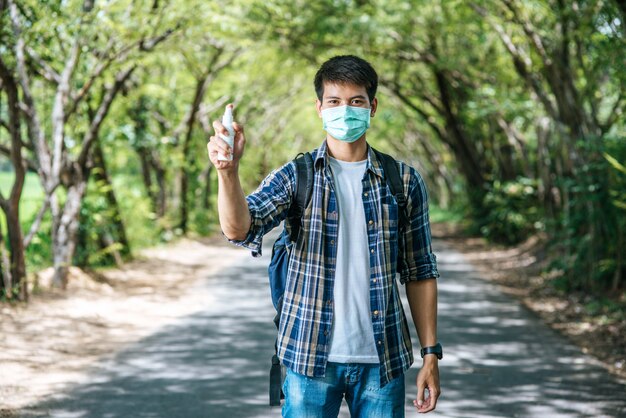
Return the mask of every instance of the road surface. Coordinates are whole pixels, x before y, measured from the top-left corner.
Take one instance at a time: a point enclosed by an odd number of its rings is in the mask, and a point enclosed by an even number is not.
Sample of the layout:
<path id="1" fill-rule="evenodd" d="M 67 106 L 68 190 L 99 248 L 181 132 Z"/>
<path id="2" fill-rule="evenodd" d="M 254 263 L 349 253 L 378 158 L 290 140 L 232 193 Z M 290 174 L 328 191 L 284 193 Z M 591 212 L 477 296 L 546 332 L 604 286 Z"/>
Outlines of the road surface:
<path id="1" fill-rule="evenodd" d="M 206 295 L 206 308 L 117 353 L 113 353 L 88 371 L 85 382 L 20 412 L 22 417 L 48 416 L 61 418 L 132 417 L 236 418 L 241 417 L 280 417 L 280 409 L 267 407 L 268 370 L 276 331 L 271 320 L 274 314 L 270 299 L 266 272 L 272 238 L 266 236 L 264 257 L 253 259 L 245 249 L 236 263 L 219 274 L 201 279 L 196 290 Z M 427 416 L 436 417 L 626 417 L 626 384 L 617 380 L 566 340 L 543 324 L 516 301 L 500 292 L 498 288 L 483 280 L 461 254 L 435 239 L 434 248 L 439 264 L 439 336 L 444 348 L 444 358 L 440 363 L 442 394 L 436 411 Z M 415 396 L 415 381 L 420 360 L 407 372 L 406 417 L 418 417 L 410 402 Z M 414 351 L 419 359 L 416 334 L 413 334 Z M 349 417 L 344 404 L 340 417 Z"/>

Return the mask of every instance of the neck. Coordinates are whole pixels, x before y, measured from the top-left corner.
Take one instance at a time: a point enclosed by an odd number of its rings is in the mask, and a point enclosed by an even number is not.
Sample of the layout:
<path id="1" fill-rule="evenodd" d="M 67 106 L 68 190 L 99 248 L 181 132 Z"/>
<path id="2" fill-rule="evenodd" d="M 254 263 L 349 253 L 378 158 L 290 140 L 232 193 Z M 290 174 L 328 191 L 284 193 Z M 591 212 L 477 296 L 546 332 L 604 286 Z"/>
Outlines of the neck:
<path id="1" fill-rule="evenodd" d="M 367 159 L 367 144 L 365 135 L 351 143 L 340 141 L 328 135 L 326 139 L 327 143 L 328 154 L 332 157 L 340 161 L 353 162 L 362 161 Z"/>

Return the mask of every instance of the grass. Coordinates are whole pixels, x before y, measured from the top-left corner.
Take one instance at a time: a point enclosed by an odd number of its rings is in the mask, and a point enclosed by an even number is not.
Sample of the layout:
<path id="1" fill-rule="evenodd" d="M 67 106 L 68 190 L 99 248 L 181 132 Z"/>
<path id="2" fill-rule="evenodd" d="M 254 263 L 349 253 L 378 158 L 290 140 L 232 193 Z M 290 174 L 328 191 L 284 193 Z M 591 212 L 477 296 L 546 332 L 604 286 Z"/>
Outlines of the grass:
<path id="1" fill-rule="evenodd" d="M 442 208 L 431 202 L 429 205 L 429 218 L 432 223 L 442 222 L 454 224 L 458 224 L 462 223 L 465 219 L 465 215 L 460 210 L 452 209 Z"/>
<path id="2" fill-rule="evenodd" d="M 44 193 L 37 174 L 33 173 L 26 173 L 25 183 L 20 201 L 20 220 L 23 229 L 29 228 L 32 221 L 35 217 L 40 208 L 44 197 Z M 14 172 L 0 172 L 0 190 L 5 198 L 8 198 L 14 181 Z M 0 210 L 0 221 L 4 231 L 6 234 L 6 221 L 3 213 Z"/>

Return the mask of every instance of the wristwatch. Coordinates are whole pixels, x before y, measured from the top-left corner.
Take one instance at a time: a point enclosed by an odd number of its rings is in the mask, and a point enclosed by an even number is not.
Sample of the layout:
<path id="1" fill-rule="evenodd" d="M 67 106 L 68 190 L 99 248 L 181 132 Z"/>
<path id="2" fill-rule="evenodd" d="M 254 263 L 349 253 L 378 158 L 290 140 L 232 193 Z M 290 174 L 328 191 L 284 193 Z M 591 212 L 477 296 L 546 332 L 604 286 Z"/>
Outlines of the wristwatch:
<path id="1" fill-rule="evenodd" d="M 436 355 L 438 359 L 442 359 L 443 355 L 442 345 L 438 342 L 435 346 L 431 346 L 422 348 L 420 352 L 422 358 L 426 355 L 430 354 L 434 354 Z"/>

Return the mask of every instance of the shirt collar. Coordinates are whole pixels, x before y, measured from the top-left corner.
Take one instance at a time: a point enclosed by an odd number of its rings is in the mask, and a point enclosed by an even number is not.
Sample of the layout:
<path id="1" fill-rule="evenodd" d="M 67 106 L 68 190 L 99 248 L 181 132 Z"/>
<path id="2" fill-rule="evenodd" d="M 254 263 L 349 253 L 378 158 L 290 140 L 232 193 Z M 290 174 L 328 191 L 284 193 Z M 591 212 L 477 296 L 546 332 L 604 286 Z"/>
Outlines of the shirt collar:
<path id="1" fill-rule="evenodd" d="M 381 163 L 378 159 L 372 147 L 368 143 L 367 148 L 367 161 L 366 170 L 368 170 L 380 177 L 384 179 L 384 174 Z M 327 142 L 328 141 L 324 140 L 320 147 L 315 151 L 313 152 L 314 160 L 314 169 L 326 168 L 328 161 L 328 155 Z"/>

